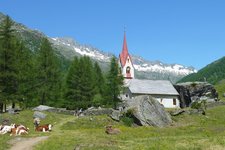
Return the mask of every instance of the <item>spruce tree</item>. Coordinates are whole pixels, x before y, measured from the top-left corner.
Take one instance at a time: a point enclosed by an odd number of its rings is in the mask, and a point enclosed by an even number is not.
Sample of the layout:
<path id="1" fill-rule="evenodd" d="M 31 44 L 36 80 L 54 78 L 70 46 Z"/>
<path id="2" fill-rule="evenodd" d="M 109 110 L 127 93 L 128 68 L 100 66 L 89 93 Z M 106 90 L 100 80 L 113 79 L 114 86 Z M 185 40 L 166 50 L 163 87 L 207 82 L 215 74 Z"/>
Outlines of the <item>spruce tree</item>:
<path id="1" fill-rule="evenodd" d="M 123 78 L 121 74 L 119 73 L 119 69 L 117 61 L 115 56 L 113 57 L 112 58 L 110 64 L 110 70 L 107 77 L 107 102 L 105 102 L 109 105 L 114 105 L 112 106 L 116 107 L 116 105 L 119 101 L 119 98 L 118 98 L 120 94 L 123 87 Z"/>
<path id="2" fill-rule="evenodd" d="M 50 42 L 49 43 L 48 39 L 44 38 L 41 43 L 40 49 L 37 54 L 37 58 L 36 65 L 37 65 L 36 72 L 36 83 L 37 91 L 36 89 L 38 96 L 39 104 L 46 105 L 55 105 L 60 98 L 60 89 L 61 85 L 60 70 L 60 66 L 59 61 L 56 56 Z"/>

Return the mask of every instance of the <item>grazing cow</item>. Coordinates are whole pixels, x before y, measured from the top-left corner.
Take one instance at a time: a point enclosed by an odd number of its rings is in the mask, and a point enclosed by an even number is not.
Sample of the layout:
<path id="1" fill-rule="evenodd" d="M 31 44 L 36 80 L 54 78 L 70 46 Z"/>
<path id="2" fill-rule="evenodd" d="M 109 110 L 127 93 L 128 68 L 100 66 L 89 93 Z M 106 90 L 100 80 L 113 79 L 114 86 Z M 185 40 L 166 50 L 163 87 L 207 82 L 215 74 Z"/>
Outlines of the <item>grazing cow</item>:
<path id="1" fill-rule="evenodd" d="M 48 124 L 44 124 L 46 125 L 41 125 L 36 127 L 35 131 L 46 132 L 51 131 L 53 126 L 54 125 Z"/>
<path id="2" fill-rule="evenodd" d="M 108 134 L 118 134 L 122 132 L 117 128 L 112 128 L 112 125 L 108 125 L 107 127 L 106 125 L 106 131 L 104 131 Z"/>

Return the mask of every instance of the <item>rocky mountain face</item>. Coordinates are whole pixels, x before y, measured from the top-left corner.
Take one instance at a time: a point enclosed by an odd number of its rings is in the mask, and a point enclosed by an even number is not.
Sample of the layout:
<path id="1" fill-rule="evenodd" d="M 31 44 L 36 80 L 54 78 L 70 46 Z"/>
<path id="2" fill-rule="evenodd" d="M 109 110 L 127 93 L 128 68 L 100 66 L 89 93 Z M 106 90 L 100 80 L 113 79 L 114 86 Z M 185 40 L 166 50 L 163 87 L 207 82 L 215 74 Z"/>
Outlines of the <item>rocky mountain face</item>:
<path id="1" fill-rule="evenodd" d="M 155 80 L 159 79 L 164 80 L 169 80 L 173 83 L 174 83 L 180 79 L 190 74 L 195 73 L 198 71 L 192 67 L 186 67 L 182 65 L 176 64 L 167 64 L 160 61 L 150 61 L 146 60 L 139 56 L 132 56 L 133 63 L 136 70 L 136 77 L 142 79 L 151 79 Z"/>
<path id="2" fill-rule="evenodd" d="M 100 65 L 104 72 L 109 69 L 109 63 L 111 58 L 114 54 L 106 53 L 98 49 L 88 45 L 84 45 L 79 43 L 71 38 L 57 38 L 59 37 L 52 38 L 47 36 L 41 32 L 37 30 L 33 30 L 28 28 L 22 24 L 15 22 L 14 24 L 14 28 L 16 31 L 18 36 L 24 41 L 25 45 L 33 51 L 37 50 L 39 48 L 40 44 L 42 38 L 48 38 L 52 43 L 59 57 L 66 60 L 72 60 L 74 56 L 83 56 L 85 55 L 90 57 L 93 61 L 97 61 Z M 150 79 L 155 80 L 159 79 L 164 80 L 169 80 L 174 83 L 182 78 L 187 75 L 193 73 L 198 72 L 192 67 L 186 67 L 182 65 L 174 64 L 166 64 L 159 61 L 154 61 L 156 62 L 146 60 L 141 57 L 137 56 L 132 56 L 133 61 L 135 69 L 135 77 L 141 79 Z M 4 14 L 0 13 L 0 23 L 5 16 Z"/>

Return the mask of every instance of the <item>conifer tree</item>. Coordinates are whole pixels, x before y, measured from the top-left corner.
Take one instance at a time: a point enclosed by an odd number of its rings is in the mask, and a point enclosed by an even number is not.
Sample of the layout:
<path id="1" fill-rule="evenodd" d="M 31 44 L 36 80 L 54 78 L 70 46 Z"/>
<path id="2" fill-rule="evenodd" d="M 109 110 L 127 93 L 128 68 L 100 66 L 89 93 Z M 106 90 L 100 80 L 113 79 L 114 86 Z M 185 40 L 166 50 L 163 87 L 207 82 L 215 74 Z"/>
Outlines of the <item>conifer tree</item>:
<path id="1" fill-rule="evenodd" d="M 85 56 L 79 59 L 75 57 L 73 63 L 72 63 L 68 73 L 66 81 L 66 85 L 67 89 L 65 95 L 67 103 L 67 107 L 68 105 L 70 109 L 79 108 L 86 108 L 89 106 L 91 106 L 94 95 L 94 91 L 93 72 L 93 66 L 91 61 L 89 57 Z"/>
<path id="2" fill-rule="evenodd" d="M 17 72 L 15 56 L 16 55 L 14 42 L 15 44 L 14 30 L 12 29 L 13 23 L 10 17 L 9 16 L 5 16 L 7 17 L 5 18 L 0 26 L 0 41 L 1 45 L 0 54 L 0 108 L 1 106 L 0 111 L 4 110 L 3 109 L 3 103 L 10 102 L 8 101 L 15 102 L 16 100 L 16 93 L 18 89 L 17 76 Z"/>
<path id="3" fill-rule="evenodd" d="M 60 65 L 58 60 L 54 52 L 50 42 L 49 43 L 48 39 L 44 38 L 41 43 L 41 46 L 39 52 L 38 50 L 36 65 L 37 65 L 36 72 L 36 80 L 37 90 L 38 97 L 40 104 L 44 105 L 48 104 L 49 105 L 54 105 L 60 97 L 60 89 L 61 85 L 60 71 L 59 67 Z"/>
<path id="4" fill-rule="evenodd" d="M 112 57 L 110 64 L 110 70 L 107 77 L 107 102 L 105 102 L 109 105 L 114 105 L 112 106 L 116 107 L 116 105 L 119 101 L 119 98 L 118 98 L 122 89 L 123 85 L 123 78 L 121 74 L 119 73 L 119 69 L 117 61 L 115 57 L 116 56 Z"/>
<path id="5" fill-rule="evenodd" d="M 98 63 L 96 61 L 94 64 L 94 73 L 93 71 L 94 77 L 93 75 L 94 79 L 94 94 L 93 103 L 95 106 L 99 106 L 103 104 L 104 103 L 103 101 L 103 97 L 105 93 L 105 81 L 101 68 L 100 68 Z"/>
<path id="6" fill-rule="evenodd" d="M 65 106 L 71 109 L 75 108 L 75 105 L 76 101 L 80 101 L 81 99 L 81 94 L 78 86 L 80 82 L 79 77 L 80 79 L 79 72 L 79 59 L 76 57 L 74 57 L 74 59 L 71 65 L 70 66 L 66 79 L 66 83 L 65 100 Z"/>
<path id="7" fill-rule="evenodd" d="M 16 44 L 16 65 L 17 70 L 18 90 L 17 92 L 19 103 L 26 107 L 27 106 L 31 106 L 32 100 L 33 99 L 34 87 L 33 88 L 35 78 L 34 77 L 34 62 L 32 61 L 34 56 L 33 55 L 31 51 L 32 50 L 27 49 L 22 42 L 17 41 Z"/>

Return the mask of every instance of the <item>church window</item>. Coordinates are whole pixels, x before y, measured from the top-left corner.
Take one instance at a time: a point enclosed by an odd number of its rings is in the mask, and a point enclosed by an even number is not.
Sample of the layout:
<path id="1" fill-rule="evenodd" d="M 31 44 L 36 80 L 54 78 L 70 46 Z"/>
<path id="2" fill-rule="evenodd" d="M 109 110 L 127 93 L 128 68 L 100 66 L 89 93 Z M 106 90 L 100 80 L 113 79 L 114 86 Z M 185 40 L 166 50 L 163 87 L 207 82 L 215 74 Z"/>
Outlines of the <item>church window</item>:
<path id="1" fill-rule="evenodd" d="M 126 69 L 126 73 L 129 74 L 130 73 L 130 69 L 129 65 Z"/>
<path id="2" fill-rule="evenodd" d="M 127 60 L 129 64 L 129 57 Z"/>
<path id="3" fill-rule="evenodd" d="M 176 98 L 173 98 L 173 105 L 176 105 Z"/>

